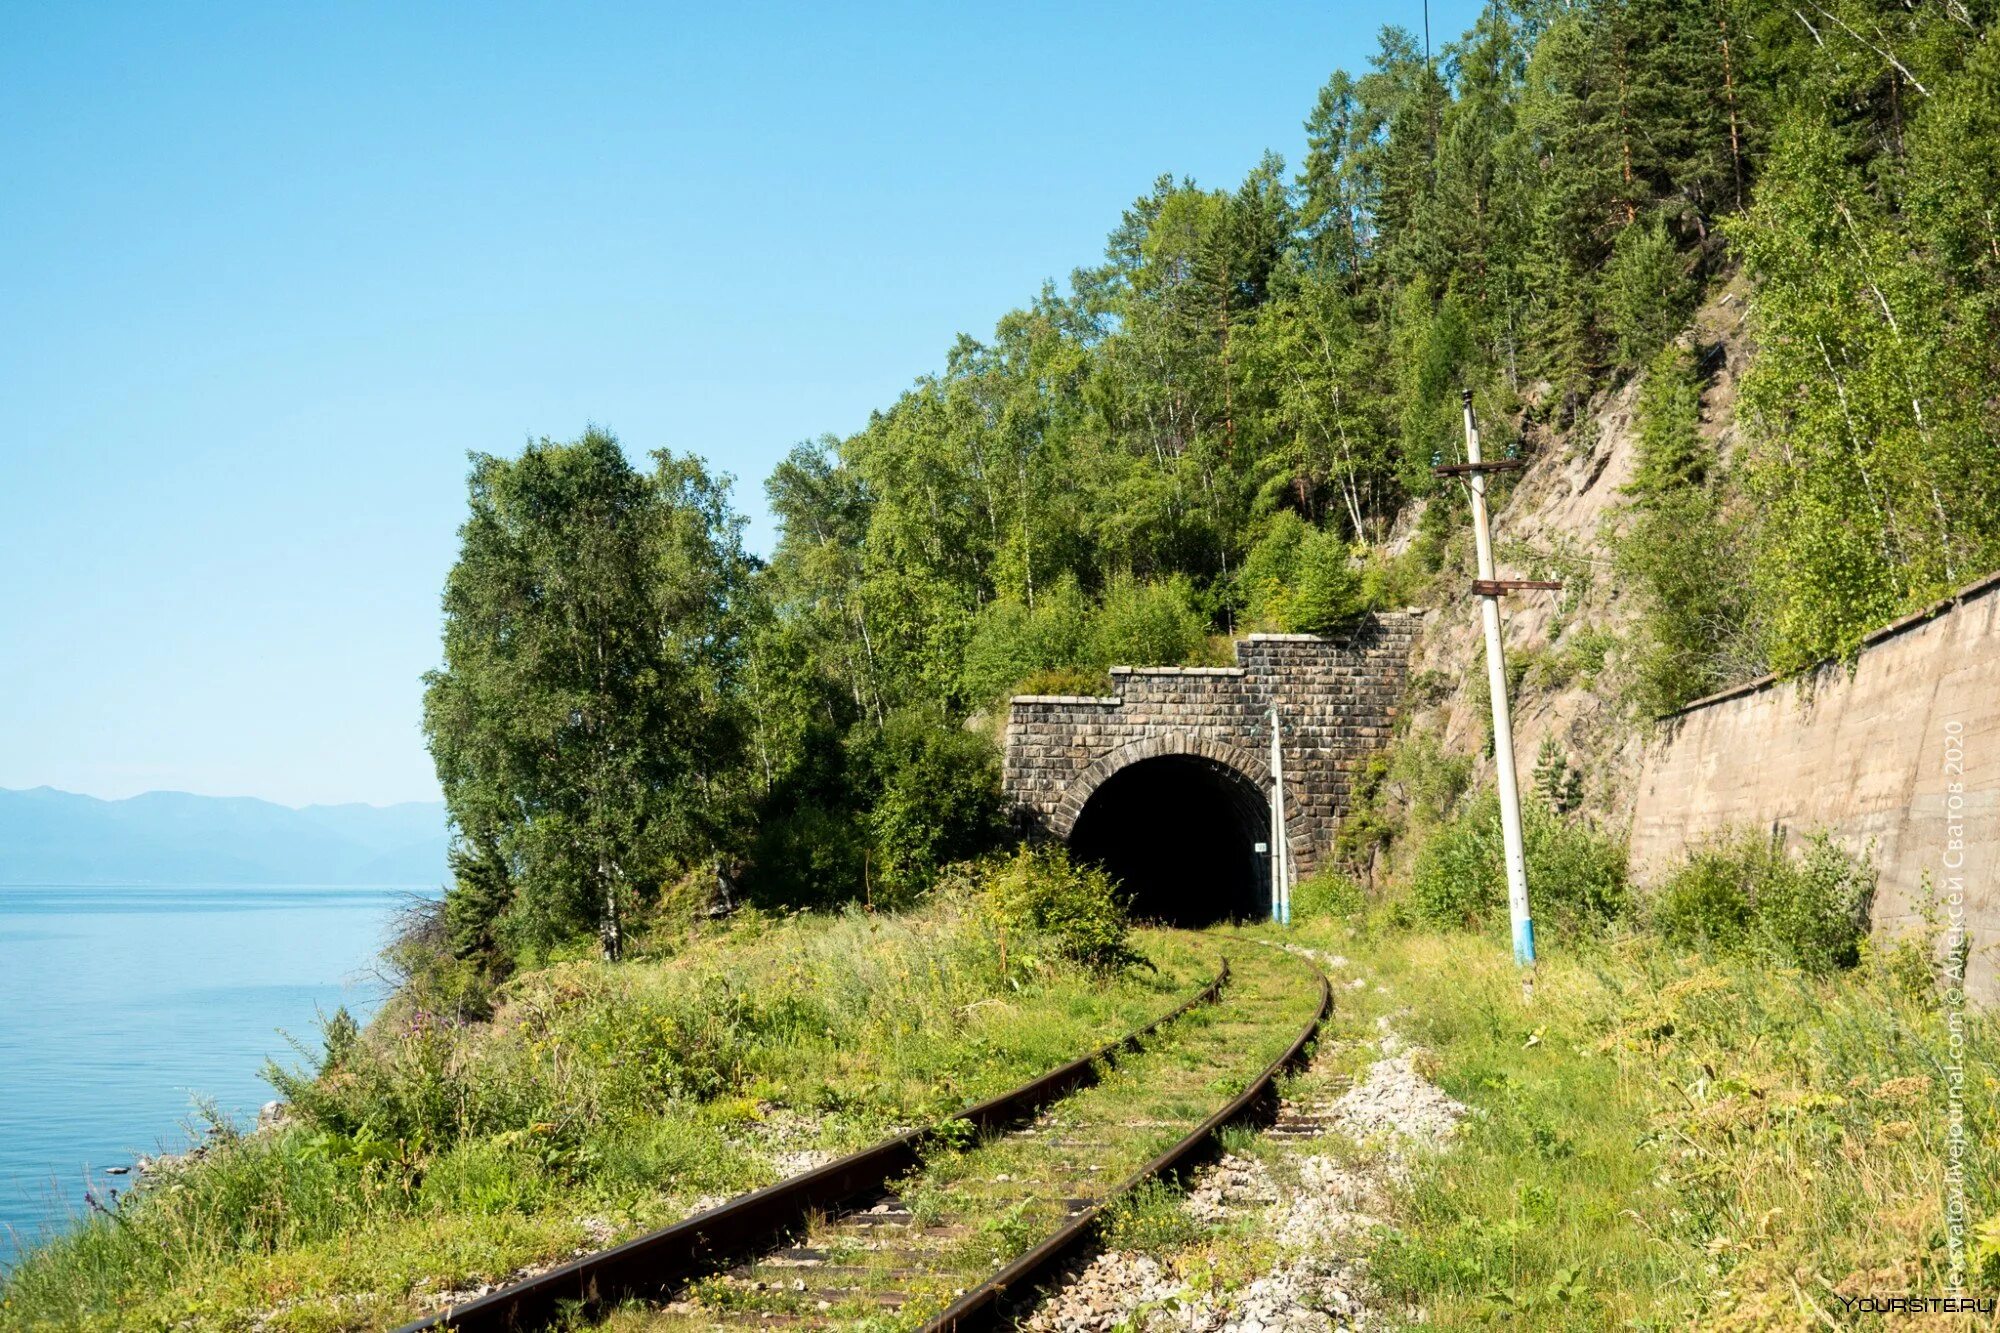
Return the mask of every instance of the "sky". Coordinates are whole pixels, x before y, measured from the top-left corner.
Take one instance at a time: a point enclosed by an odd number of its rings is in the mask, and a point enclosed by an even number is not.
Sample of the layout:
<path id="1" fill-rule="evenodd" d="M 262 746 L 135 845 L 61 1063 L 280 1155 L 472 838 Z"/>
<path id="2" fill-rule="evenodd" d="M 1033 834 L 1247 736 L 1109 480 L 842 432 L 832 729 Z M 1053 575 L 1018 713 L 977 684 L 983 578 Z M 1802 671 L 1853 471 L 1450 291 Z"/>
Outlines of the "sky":
<path id="1" fill-rule="evenodd" d="M 421 675 L 439 663 L 439 594 L 465 507 L 466 456 L 607 426 L 636 457 L 655 447 L 697 452 L 734 477 L 756 549 L 773 542 L 761 480 L 795 442 L 856 430 L 969 334 L 1100 255 L 1120 212 L 1162 172 L 1233 187 L 1268 148 L 1297 165 L 1314 94 L 1336 68 L 1361 69 L 1385 22 L 1422 30 L 1418 4 L 1083 4 L 1079 5 L 0 5 L 0 596 L 0 787 L 55 786 L 111 799 L 160 788 L 298 803 L 437 799 L 420 728 Z M 1430 18 L 1438 43 L 1470 25 L 1474 4 L 1436 0 Z"/>

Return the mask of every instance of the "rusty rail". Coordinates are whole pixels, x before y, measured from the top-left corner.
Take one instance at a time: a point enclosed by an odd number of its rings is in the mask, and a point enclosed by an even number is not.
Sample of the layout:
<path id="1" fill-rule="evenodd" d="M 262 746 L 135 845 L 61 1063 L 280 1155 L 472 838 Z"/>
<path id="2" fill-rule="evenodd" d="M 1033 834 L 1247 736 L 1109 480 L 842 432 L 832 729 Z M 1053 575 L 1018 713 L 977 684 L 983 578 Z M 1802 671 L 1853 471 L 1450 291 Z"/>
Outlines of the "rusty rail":
<path id="1" fill-rule="evenodd" d="M 923 1333 L 968 1333 L 998 1326 L 1014 1296 L 1039 1289 L 1093 1244 L 1103 1227 L 1107 1208 L 1147 1180 L 1175 1176 L 1204 1159 L 1218 1144 L 1220 1131 L 1229 1124 L 1265 1118 L 1277 1107 L 1276 1081 L 1279 1075 L 1298 1065 L 1332 1009 L 1332 993 L 1324 973 L 1319 973 L 1320 1003 L 1314 1016 L 1287 1051 L 1271 1063 L 1244 1092 L 1206 1120 L 1202 1125 L 1117 1186 L 1108 1196 L 964 1296 L 924 1326 Z"/>
<path id="2" fill-rule="evenodd" d="M 919 1165 L 925 1149 L 950 1127 L 966 1123 L 982 1135 L 1026 1122 L 1047 1105 L 1097 1081 L 1100 1068 L 1195 1007 L 1214 1001 L 1229 978 L 1227 959 L 1205 988 L 1168 1012 L 1096 1050 L 1002 1094 L 968 1107 L 936 1126 L 906 1131 L 848 1156 L 724 1203 L 714 1208 L 398 1328 L 395 1333 L 507 1333 L 539 1327 L 570 1311 L 592 1312 L 627 1299 L 665 1296 L 735 1259 L 769 1248 L 803 1227 L 811 1216 L 883 1186 L 888 1180 Z"/>

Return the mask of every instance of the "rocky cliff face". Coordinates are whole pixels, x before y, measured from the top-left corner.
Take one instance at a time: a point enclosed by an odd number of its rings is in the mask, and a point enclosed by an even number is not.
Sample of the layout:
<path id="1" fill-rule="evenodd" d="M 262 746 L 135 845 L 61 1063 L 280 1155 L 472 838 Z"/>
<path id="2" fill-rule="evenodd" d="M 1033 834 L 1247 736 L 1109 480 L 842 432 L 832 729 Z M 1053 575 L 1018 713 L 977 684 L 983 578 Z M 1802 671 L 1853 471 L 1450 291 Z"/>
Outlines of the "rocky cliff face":
<path id="1" fill-rule="evenodd" d="M 1637 607 L 1619 584 L 1612 559 L 1637 455 L 1636 408 L 1642 381 L 1637 377 L 1597 397 L 1568 431 L 1547 432 L 1524 426 L 1533 461 L 1492 516 L 1500 577 L 1560 578 L 1566 585 L 1561 593 L 1527 592 L 1510 595 L 1502 604 L 1503 633 L 1513 690 L 1517 764 L 1526 783 L 1546 739 L 1552 738 L 1583 778 L 1583 807 L 1617 830 L 1630 825 L 1644 739 L 1651 725 L 1630 706 L 1628 644 Z M 1476 782 L 1492 780 L 1489 709 L 1478 604 L 1469 591 L 1474 569 L 1469 528 L 1452 538 L 1446 571 L 1435 584 L 1434 606 L 1412 663 L 1411 729 L 1435 733 L 1451 751 L 1477 756 Z M 1730 282 L 1698 311 L 1689 336 L 1707 379 L 1702 406 L 1702 432 L 1726 458 L 1736 447 L 1736 387 L 1749 353 L 1746 286 Z M 1392 541 L 1392 551 L 1413 541 L 1421 512 L 1408 515 Z"/>

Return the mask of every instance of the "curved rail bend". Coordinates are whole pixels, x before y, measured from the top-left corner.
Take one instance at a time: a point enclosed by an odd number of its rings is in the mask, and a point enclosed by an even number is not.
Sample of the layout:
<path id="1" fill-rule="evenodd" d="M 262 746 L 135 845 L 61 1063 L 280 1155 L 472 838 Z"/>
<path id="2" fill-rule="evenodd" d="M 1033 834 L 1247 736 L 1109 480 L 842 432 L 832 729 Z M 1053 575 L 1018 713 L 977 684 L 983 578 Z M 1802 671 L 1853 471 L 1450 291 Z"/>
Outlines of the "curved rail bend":
<path id="1" fill-rule="evenodd" d="M 1097 1080 L 1099 1069 L 1164 1026 L 1217 997 L 1230 976 L 1227 958 L 1206 987 L 1172 1010 L 1096 1050 L 1013 1089 L 965 1109 L 938 1126 L 910 1130 L 812 1170 L 736 1198 L 707 1211 L 405 1325 L 394 1333 L 511 1333 L 544 1325 L 571 1306 L 593 1311 L 626 1299 L 665 1296 L 732 1260 L 770 1247 L 804 1225 L 809 1217 L 876 1188 L 919 1164 L 925 1149 L 949 1124 L 966 1123 L 983 1135 L 1026 1122 L 1046 1106 Z"/>
<path id="2" fill-rule="evenodd" d="M 1104 1223 L 1107 1209 L 1146 1180 L 1174 1176 L 1200 1161 L 1218 1145 L 1220 1129 L 1237 1122 L 1267 1118 L 1277 1109 L 1276 1081 L 1279 1075 L 1303 1062 L 1307 1049 L 1332 1009 L 1332 991 L 1325 974 L 1314 967 L 1320 983 L 1320 1002 L 1316 1013 L 1287 1051 L 1271 1063 L 1243 1093 L 1203 1122 L 1198 1128 L 1119 1184 L 1104 1200 L 1083 1212 L 1050 1237 L 969 1292 L 924 1326 L 923 1333 L 957 1333 L 994 1328 L 1000 1321 L 1012 1296 L 1039 1288 L 1094 1242 Z"/>

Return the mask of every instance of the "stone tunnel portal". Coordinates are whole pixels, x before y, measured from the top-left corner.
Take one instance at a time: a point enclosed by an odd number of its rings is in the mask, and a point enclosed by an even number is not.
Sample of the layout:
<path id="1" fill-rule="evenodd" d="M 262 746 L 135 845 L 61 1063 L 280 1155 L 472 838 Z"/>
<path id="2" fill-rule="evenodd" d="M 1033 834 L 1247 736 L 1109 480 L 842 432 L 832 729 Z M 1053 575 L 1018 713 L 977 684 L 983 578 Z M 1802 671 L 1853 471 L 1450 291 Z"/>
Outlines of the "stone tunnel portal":
<path id="1" fill-rule="evenodd" d="M 1267 796 L 1257 783 L 1228 765 L 1196 754 L 1169 754 L 1135 761 L 1107 777 L 1087 799 L 1068 838 L 1075 855 L 1099 864 L 1122 883 L 1136 917 L 1193 928 L 1231 919 L 1254 919 L 1269 913 L 1269 862 L 1258 847 L 1269 839 L 1270 816 Z"/>

